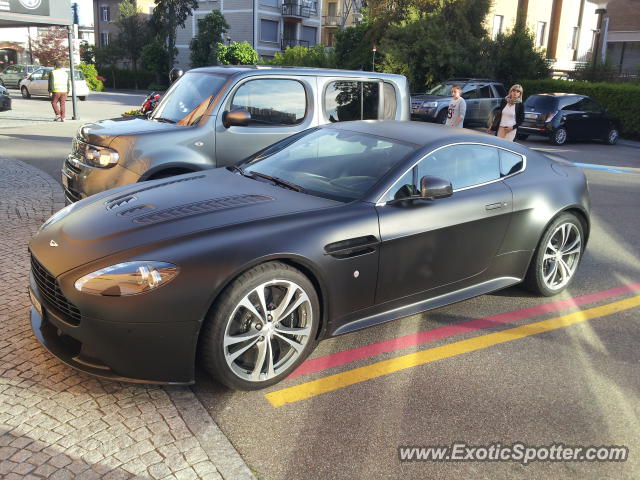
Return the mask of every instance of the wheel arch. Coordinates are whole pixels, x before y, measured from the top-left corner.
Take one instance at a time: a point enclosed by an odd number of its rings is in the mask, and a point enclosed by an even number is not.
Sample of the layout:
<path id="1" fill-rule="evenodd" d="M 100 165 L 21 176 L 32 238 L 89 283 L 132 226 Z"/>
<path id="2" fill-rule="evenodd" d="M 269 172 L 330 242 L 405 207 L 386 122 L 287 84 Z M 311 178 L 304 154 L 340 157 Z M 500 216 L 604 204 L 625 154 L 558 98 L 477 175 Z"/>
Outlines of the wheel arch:
<path id="1" fill-rule="evenodd" d="M 199 166 L 191 163 L 177 162 L 173 162 L 169 163 L 163 163 L 159 164 L 145 172 L 138 180 L 140 182 L 156 178 L 161 178 L 188 173 L 192 173 L 203 170 Z M 166 173 L 167 175 L 158 176 L 158 175 Z"/>

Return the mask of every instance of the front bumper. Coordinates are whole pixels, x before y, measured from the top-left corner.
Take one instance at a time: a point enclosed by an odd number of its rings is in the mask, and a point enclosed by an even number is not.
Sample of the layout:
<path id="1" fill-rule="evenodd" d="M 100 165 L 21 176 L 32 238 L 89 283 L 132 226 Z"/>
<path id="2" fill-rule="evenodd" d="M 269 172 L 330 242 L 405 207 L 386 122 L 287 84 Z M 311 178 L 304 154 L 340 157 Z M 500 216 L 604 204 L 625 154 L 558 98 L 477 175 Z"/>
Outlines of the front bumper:
<path id="1" fill-rule="evenodd" d="M 193 384 L 195 375 L 195 351 L 199 329 L 199 322 L 158 322 L 135 323 L 106 321 L 81 315 L 79 321 L 72 319 L 41 293 L 31 272 L 30 285 L 33 306 L 30 314 L 31 326 L 36 337 L 47 350 L 66 364 L 82 372 L 116 381 L 162 384 Z"/>
<path id="2" fill-rule="evenodd" d="M 67 204 L 75 202 L 94 194 L 113 188 L 138 182 L 140 178 L 139 175 L 124 167 L 118 164 L 110 168 L 100 168 L 90 167 L 81 163 L 70 154 L 65 161 L 61 173 L 61 178 Z"/>
<path id="3" fill-rule="evenodd" d="M 9 96 L 1 95 L 0 96 L 0 111 L 12 110 L 11 98 Z"/>
<path id="4" fill-rule="evenodd" d="M 437 115 L 437 108 L 433 108 L 411 107 L 411 120 L 419 120 L 431 122 L 435 122 Z"/>

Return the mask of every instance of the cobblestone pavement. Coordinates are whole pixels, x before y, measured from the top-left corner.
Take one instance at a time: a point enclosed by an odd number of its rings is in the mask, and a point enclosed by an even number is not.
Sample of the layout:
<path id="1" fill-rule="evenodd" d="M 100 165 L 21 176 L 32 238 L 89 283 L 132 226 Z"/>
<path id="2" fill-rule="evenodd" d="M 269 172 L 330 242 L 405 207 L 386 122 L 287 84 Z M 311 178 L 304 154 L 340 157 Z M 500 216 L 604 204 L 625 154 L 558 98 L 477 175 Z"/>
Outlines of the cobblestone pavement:
<path id="1" fill-rule="evenodd" d="M 37 169 L 17 160 L 0 158 L 0 325 L 0 478 L 5 480 L 24 479 L 76 480 L 91 479 L 147 479 L 204 480 L 253 478 L 250 471 L 188 387 L 140 386 L 97 379 L 71 369 L 49 354 L 38 342 L 31 331 L 29 320 L 28 276 L 29 260 L 26 245 L 41 223 L 64 204 L 60 186 L 49 176 Z"/>

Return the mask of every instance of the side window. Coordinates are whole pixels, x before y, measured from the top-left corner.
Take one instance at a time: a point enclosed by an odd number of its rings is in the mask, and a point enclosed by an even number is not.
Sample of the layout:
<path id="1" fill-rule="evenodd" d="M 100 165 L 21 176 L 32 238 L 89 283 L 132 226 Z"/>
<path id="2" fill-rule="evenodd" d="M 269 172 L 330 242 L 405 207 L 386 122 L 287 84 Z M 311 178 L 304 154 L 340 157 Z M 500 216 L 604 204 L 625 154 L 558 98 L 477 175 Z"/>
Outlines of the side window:
<path id="1" fill-rule="evenodd" d="M 580 98 L 578 97 L 574 97 L 576 98 L 572 98 L 564 99 L 562 103 L 563 106 L 562 106 L 561 110 L 566 111 L 579 111 L 579 106 Z"/>
<path id="2" fill-rule="evenodd" d="M 598 113 L 602 110 L 596 102 L 589 98 L 584 98 L 579 102 L 577 110 L 578 109 L 581 111 L 592 113 Z"/>
<path id="3" fill-rule="evenodd" d="M 480 86 L 479 89 L 478 93 L 480 98 L 492 98 L 492 93 L 490 85 L 483 85 L 485 86 Z"/>
<path id="4" fill-rule="evenodd" d="M 299 81 L 282 79 L 260 79 L 246 82 L 235 92 L 230 109 L 239 108 L 246 109 L 251 115 L 251 125 L 277 126 L 282 125 L 295 125 L 301 123 L 305 118 L 307 101 L 304 87 Z"/>
<path id="5" fill-rule="evenodd" d="M 397 101 L 395 89 L 392 84 L 385 82 L 383 83 L 384 101 L 382 119 L 387 120 L 392 120 L 396 118 L 397 105 Z"/>
<path id="6" fill-rule="evenodd" d="M 426 175 L 436 176 L 450 181 L 454 190 L 481 184 L 501 178 L 499 153 L 497 148 L 481 145 L 466 144 L 464 145 L 456 145 L 440 149 L 423 159 L 418 166 L 418 180 Z"/>
<path id="7" fill-rule="evenodd" d="M 497 94 L 497 95 L 498 98 L 502 98 L 506 97 L 507 93 L 505 87 L 501 84 L 494 84 L 493 86 Z"/>
<path id="8" fill-rule="evenodd" d="M 518 172 L 523 169 L 524 165 L 524 160 L 522 156 L 505 150 L 499 150 L 500 164 L 500 172 L 502 177 Z"/>
<path id="9" fill-rule="evenodd" d="M 378 119 L 378 109 L 380 93 L 379 94 L 380 86 L 378 82 L 342 81 L 330 82 L 325 91 L 324 105 L 326 116 L 332 122 L 367 119 Z"/>
<path id="10" fill-rule="evenodd" d="M 471 86 L 465 87 L 460 96 L 466 100 L 473 99 L 477 99 L 478 97 L 478 91 L 475 85 Z"/>

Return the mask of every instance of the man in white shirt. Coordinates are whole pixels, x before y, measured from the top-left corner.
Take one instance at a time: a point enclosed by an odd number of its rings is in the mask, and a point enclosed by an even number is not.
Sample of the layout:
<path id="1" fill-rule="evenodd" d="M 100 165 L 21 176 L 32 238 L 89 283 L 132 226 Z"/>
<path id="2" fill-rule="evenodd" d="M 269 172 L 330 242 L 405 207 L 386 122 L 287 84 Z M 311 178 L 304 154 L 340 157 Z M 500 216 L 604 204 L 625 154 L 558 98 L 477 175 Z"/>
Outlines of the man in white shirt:
<path id="1" fill-rule="evenodd" d="M 452 99 L 449 104 L 447 118 L 445 125 L 449 126 L 462 128 L 466 111 L 466 102 L 461 96 L 461 87 L 455 84 L 452 88 Z"/>

